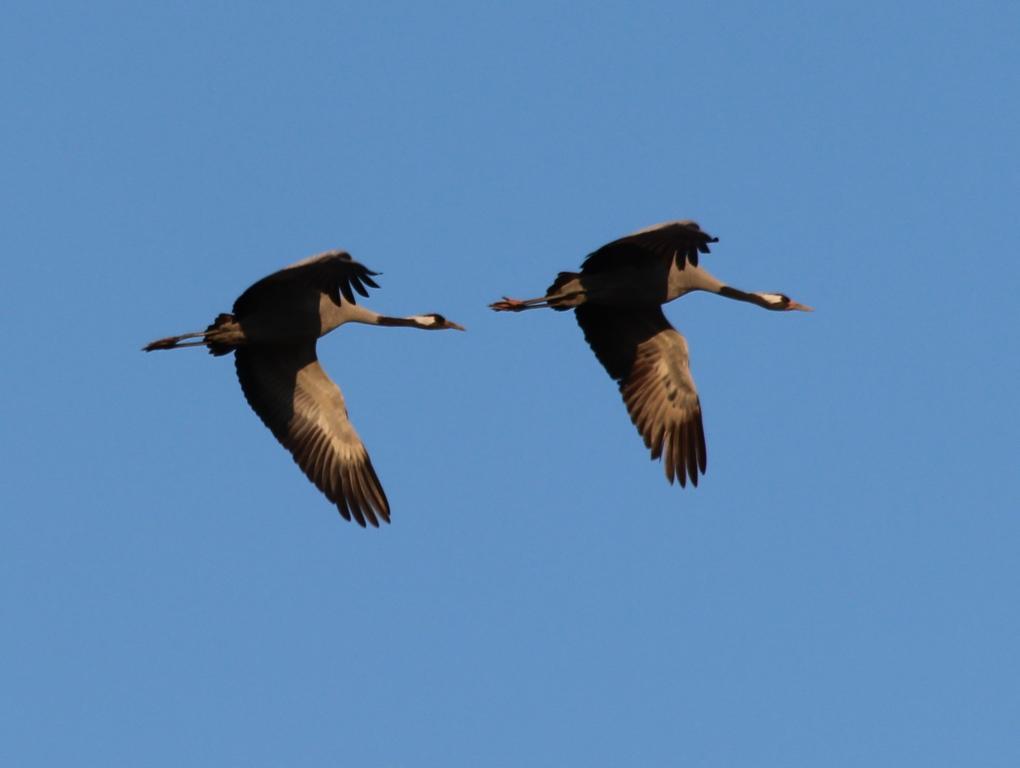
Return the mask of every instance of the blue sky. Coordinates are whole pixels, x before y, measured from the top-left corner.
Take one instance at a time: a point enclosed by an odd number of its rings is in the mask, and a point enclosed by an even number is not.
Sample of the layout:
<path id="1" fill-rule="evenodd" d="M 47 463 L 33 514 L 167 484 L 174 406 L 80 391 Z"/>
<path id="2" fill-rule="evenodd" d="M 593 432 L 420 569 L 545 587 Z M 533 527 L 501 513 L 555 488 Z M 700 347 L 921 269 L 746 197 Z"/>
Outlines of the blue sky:
<path id="1" fill-rule="evenodd" d="M 1020 201 L 1020 11 L 1014 3 L 517 3 L 13 4 L 0 24 L 2 335 L 0 761 L 7 765 L 720 766 L 1016 766 L 1020 760 L 1018 412 L 1017 212 Z M 337 246 L 384 274 L 368 305 L 390 315 L 438 311 L 469 327 L 467 334 L 345 327 L 320 343 L 320 359 L 342 389 L 393 505 L 393 525 L 368 532 L 340 520 L 245 405 L 229 361 L 192 351 L 141 355 L 149 339 L 203 326 L 254 280 L 303 256 Z M 501 295 L 532 296 L 606 240 L 670 218 L 694 218 L 721 240 L 704 266 L 745 290 L 782 291 L 818 310 L 784 315 L 702 294 L 669 305 L 667 315 L 687 337 L 704 410 L 710 468 L 699 489 L 670 487 L 647 456 L 615 390 L 567 314 L 493 315 L 485 305 Z"/>

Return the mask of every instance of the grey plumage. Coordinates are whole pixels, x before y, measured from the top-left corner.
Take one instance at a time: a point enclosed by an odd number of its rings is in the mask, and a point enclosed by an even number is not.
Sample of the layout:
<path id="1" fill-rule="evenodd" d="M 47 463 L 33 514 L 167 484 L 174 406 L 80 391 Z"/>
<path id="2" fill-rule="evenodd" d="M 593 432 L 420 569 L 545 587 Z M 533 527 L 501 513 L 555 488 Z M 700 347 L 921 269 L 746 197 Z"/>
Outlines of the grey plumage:
<path id="1" fill-rule="evenodd" d="M 240 295 L 234 303 L 232 314 L 222 314 L 204 331 L 160 339 L 143 347 L 147 351 L 205 345 L 214 356 L 234 353 L 236 372 L 247 402 L 308 477 L 337 508 L 345 519 L 374 526 L 390 520 L 390 506 L 364 445 L 349 419 L 342 393 L 319 365 L 315 340 L 347 322 L 437 330 L 463 328 L 437 314 L 390 318 L 356 304 L 355 293 L 368 297 L 368 287 L 379 288 L 372 278 L 377 275 L 342 251 L 329 251 L 303 260 L 259 280 Z"/>
<path id="2" fill-rule="evenodd" d="M 712 292 L 774 310 L 810 310 L 782 294 L 747 293 L 723 284 L 699 266 L 700 255 L 709 253 L 709 244 L 718 242 L 692 221 L 673 221 L 643 229 L 600 247 L 586 257 L 579 272 L 561 272 L 542 298 L 519 300 L 506 297 L 490 306 L 497 311 L 520 311 L 545 307 L 560 311 L 574 309 L 576 319 L 598 360 L 617 383 L 630 416 L 654 459 L 662 458 L 667 479 L 684 487 L 689 479 L 695 487 L 707 468 L 707 454 L 700 401 L 689 367 L 688 349 L 684 337 L 669 324 L 660 306 L 695 290 Z"/>

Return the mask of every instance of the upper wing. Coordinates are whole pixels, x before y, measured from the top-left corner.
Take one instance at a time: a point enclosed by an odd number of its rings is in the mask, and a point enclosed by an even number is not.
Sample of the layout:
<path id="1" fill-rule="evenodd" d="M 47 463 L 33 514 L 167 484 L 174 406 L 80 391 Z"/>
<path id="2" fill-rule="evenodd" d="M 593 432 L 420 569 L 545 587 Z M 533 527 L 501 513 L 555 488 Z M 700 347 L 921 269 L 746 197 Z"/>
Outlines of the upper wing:
<path id="1" fill-rule="evenodd" d="M 676 478 L 685 487 L 688 477 L 696 487 L 699 473 L 704 474 L 707 466 L 707 456 L 699 398 L 689 370 L 687 345 L 682 335 L 669 324 L 659 307 L 612 307 L 584 304 L 576 309 L 575 314 L 590 346 L 611 377 L 618 381 L 622 396 L 632 420 L 654 459 L 664 455 L 665 473 L 671 484 Z"/>
<path id="2" fill-rule="evenodd" d="M 314 341 L 302 345 L 241 347 L 235 351 L 235 366 L 244 395 L 252 408 L 283 446 L 287 448 L 306 475 L 338 508 L 344 518 L 350 520 L 352 516 L 363 527 L 368 523 L 377 527 L 380 519 L 386 522 L 390 519 L 388 502 L 364 446 L 349 420 L 342 395 L 318 363 Z"/>
<path id="3" fill-rule="evenodd" d="M 379 273 L 370 270 L 343 251 L 328 251 L 300 261 L 259 280 L 242 293 L 234 303 L 233 312 L 235 316 L 243 316 L 254 312 L 264 306 L 292 306 L 290 299 L 295 293 L 311 289 L 329 295 L 339 306 L 342 296 L 352 304 L 356 303 L 354 291 L 367 298 L 368 292 L 365 286 L 379 288 L 372 278 Z"/>
<path id="4" fill-rule="evenodd" d="M 648 227 L 609 243 L 588 255 L 582 265 L 582 271 L 589 274 L 619 267 L 621 259 L 630 260 L 645 258 L 666 257 L 675 259 L 678 268 L 682 269 L 687 262 L 697 267 L 700 253 L 710 253 L 708 244 L 719 241 L 701 229 L 697 223 L 690 221 L 674 221 Z"/>

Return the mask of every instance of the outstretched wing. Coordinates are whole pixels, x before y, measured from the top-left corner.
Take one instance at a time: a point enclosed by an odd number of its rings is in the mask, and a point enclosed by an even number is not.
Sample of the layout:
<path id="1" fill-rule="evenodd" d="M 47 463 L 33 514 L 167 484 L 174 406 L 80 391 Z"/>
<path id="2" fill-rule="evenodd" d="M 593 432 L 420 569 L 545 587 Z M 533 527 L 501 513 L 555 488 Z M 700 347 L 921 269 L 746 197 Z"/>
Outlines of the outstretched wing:
<path id="1" fill-rule="evenodd" d="M 238 348 L 235 353 L 235 366 L 242 389 L 249 404 L 282 445 L 289 450 L 304 473 L 339 510 L 343 518 L 378 527 L 380 519 L 388 523 L 390 518 L 388 502 L 365 448 L 348 418 L 343 398 L 337 386 L 326 374 L 317 360 L 314 340 L 301 345 L 278 346 L 266 345 Z"/>
<path id="2" fill-rule="evenodd" d="M 356 304 L 355 291 L 365 297 L 369 295 L 366 286 L 374 288 L 379 287 L 372 277 L 380 274 L 370 270 L 343 251 L 328 251 L 305 259 L 262 278 L 247 289 L 234 303 L 233 312 L 235 316 L 242 317 L 256 312 L 262 307 L 296 306 L 295 295 L 312 289 L 328 295 L 339 305 L 342 297 L 352 304 Z"/>
<path id="3" fill-rule="evenodd" d="M 678 268 L 682 270 L 687 262 L 697 267 L 700 253 L 710 253 L 709 244 L 719 240 L 701 230 L 698 224 L 692 221 L 673 221 L 648 227 L 609 243 L 588 255 L 582 265 L 582 273 L 591 274 L 620 267 L 621 261 L 630 262 L 643 259 L 660 258 L 674 258 Z"/>
<path id="4" fill-rule="evenodd" d="M 590 346 L 611 377 L 616 380 L 631 418 L 651 452 L 651 459 L 663 458 L 666 477 L 672 484 L 675 478 L 684 487 L 688 478 L 696 487 L 699 471 L 703 476 L 707 467 L 707 454 L 699 398 L 689 370 L 687 345 L 682 335 L 671 326 L 659 307 L 606 307 L 585 303 L 575 310 L 576 318 Z"/>

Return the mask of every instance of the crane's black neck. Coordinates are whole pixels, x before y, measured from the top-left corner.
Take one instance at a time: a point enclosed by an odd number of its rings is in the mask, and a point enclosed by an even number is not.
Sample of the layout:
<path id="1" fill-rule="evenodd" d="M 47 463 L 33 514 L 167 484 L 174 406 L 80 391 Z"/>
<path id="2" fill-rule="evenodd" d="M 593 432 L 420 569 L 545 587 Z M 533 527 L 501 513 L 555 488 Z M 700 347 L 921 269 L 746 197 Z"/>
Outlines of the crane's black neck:
<path id="1" fill-rule="evenodd" d="M 393 317 L 381 315 L 377 319 L 377 324 L 382 326 L 401 327 L 421 327 L 420 323 L 413 318 Z"/>
<path id="2" fill-rule="evenodd" d="M 725 297 L 755 304 L 766 309 L 775 309 L 778 308 L 758 294 L 746 292 L 740 290 L 726 285 L 719 287 L 718 293 Z"/>

